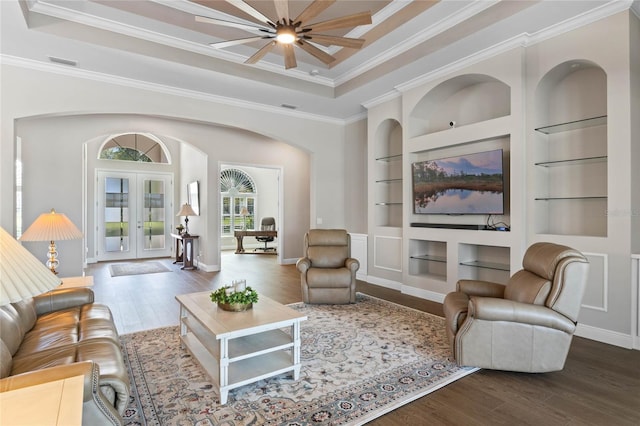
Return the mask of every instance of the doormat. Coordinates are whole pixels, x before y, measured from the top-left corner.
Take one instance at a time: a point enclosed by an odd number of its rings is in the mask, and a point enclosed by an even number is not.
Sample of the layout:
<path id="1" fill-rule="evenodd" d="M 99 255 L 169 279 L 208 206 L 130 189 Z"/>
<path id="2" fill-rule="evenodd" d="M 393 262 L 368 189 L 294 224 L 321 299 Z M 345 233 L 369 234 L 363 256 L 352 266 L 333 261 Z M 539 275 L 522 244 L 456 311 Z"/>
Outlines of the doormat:
<path id="1" fill-rule="evenodd" d="M 130 275 L 134 275 L 149 274 L 165 272 L 171 272 L 171 270 L 161 263 L 156 261 L 152 262 L 142 262 L 130 263 L 114 264 L 110 265 L 111 276 L 114 277 Z"/>

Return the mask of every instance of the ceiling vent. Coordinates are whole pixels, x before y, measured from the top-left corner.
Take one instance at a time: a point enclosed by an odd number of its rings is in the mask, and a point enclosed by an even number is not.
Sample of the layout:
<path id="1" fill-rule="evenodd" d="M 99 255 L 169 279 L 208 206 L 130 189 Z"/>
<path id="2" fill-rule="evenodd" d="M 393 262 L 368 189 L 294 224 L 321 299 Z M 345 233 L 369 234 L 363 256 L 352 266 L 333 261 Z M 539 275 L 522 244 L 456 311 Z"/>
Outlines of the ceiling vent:
<path id="1" fill-rule="evenodd" d="M 295 110 L 299 107 L 293 105 L 287 104 L 281 104 L 281 107 L 289 109 Z"/>
<path id="2" fill-rule="evenodd" d="M 77 61 L 66 59 L 56 57 L 52 56 L 48 56 L 49 60 L 52 62 L 70 66 L 77 66 Z"/>

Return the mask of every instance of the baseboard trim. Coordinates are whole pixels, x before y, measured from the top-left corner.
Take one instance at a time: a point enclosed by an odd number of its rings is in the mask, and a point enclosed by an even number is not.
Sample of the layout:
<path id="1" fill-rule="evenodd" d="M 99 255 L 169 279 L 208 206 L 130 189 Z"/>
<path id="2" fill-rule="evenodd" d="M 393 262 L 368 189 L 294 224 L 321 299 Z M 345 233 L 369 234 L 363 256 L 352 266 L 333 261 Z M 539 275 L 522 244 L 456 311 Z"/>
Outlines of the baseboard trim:
<path id="1" fill-rule="evenodd" d="M 283 259 L 281 260 L 281 264 L 285 265 L 286 264 L 296 264 L 299 258 L 291 258 L 287 259 Z"/>
<path id="2" fill-rule="evenodd" d="M 386 279 L 373 276 L 368 276 L 367 278 L 367 282 L 384 287 L 400 291 L 402 287 L 402 283 L 391 280 Z"/>
<path id="3" fill-rule="evenodd" d="M 217 272 L 221 270 L 220 265 L 208 265 L 204 263 L 200 262 L 195 262 L 198 269 L 205 272 Z"/>
<path id="4" fill-rule="evenodd" d="M 629 349 L 639 349 L 638 347 L 634 348 L 634 343 L 631 335 L 604 329 L 578 323 L 575 335 L 581 337 L 600 342 Z"/>
<path id="5" fill-rule="evenodd" d="M 439 303 L 443 303 L 444 301 L 445 295 L 438 293 L 430 291 L 409 286 L 403 285 L 401 289 L 401 293 L 413 296 L 432 301 Z"/>

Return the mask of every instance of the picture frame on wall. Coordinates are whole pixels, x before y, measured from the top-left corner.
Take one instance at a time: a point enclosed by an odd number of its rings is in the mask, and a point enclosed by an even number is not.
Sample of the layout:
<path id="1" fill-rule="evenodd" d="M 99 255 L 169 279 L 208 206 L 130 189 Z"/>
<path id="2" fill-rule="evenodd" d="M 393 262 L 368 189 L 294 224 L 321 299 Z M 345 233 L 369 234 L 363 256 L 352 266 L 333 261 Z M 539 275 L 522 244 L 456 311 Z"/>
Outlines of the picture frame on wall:
<path id="1" fill-rule="evenodd" d="M 192 208 L 196 215 L 200 216 L 199 199 L 199 181 L 195 181 L 188 184 L 187 187 L 188 202 Z"/>

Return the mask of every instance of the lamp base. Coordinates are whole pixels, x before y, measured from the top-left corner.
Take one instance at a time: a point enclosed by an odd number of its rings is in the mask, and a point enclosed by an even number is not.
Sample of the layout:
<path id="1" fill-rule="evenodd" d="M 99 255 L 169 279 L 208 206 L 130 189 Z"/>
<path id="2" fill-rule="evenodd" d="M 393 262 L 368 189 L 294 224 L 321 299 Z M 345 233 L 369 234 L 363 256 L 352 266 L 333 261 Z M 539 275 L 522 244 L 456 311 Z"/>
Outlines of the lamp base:
<path id="1" fill-rule="evenodd" d="M 53 273 L 57 275 L 58 273 L 55 268 L 59 266 L 59 260 L 57 259 L 58 253 L 56 249 L 56 246 L 54 241 L 50 241 L 50 243 L 49 250 L 47 254 L 48 258 L 46 265 L 51 271 Z"/>

